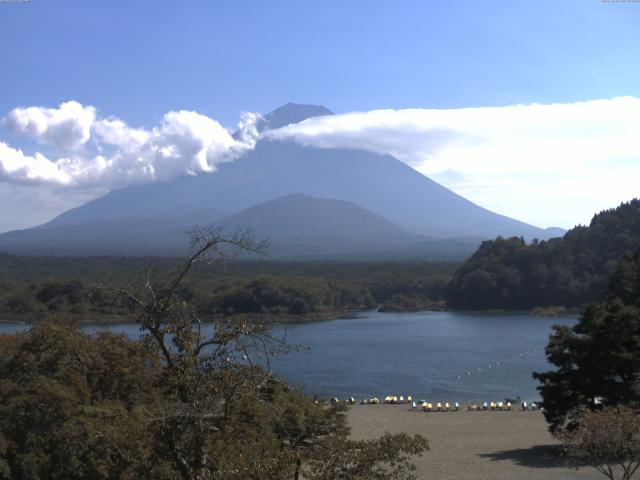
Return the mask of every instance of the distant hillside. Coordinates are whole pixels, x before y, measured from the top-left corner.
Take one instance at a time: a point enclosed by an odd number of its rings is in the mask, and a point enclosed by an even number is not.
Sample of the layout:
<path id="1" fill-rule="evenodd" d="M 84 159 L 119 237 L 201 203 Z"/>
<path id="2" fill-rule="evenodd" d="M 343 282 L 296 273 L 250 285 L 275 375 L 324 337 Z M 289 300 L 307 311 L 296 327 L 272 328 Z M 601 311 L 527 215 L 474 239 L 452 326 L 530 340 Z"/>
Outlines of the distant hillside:
<path id="1" fill-rule="evenodd" d="M 319 199 L 300 194 L 293 194 L 263 203 L 219 220 L 218 225 L 229 230 L 251 228 L 258 238 L 270 239 L 269 257 L 281 259 L 346 260 L 404 260 L 427 259 L 459 260 L 468 257 L 479 244 L 481 239 L 452 239 L 444 241 L 421 236 L 402 229 L 384 218 L 350 202 L 328 199 Z"/>
<path id="2" fill-rule="evenodd" d="M 421 237 L 406 231 L 384 218 L 350 202 L 328 199 L 319 199 L 300 194 L 293 194 L 262 203 L 220 220 L 217 224 L 231 230 L 251 228 L 258 238 L 268 238 L 270 242 L 269 255 L 279 257 L 309 256 L 324 254 L 382 250 L 401 247 L 417 242 Z"/>
<path id="3" fill-rule="evenodd" d="M 567 232 L 564 237 L 528 244 L 519 238 L 499 238 L 493 241 L 484 241 L 480 247 L 456 272 L 447 289 L 447 302 L 451 307 L 460 309 L 527 308 L 538 306 L 562 305 L 575 308 L 586 302 L 602 300 L 606 293 L 607 280 L 617 261 L 625 254 L 632 254 L 640 245 L 640 200 L 635 199 L 616 208 L 602 212 L 594 216 L 589 226 L 579 226 Z"/>

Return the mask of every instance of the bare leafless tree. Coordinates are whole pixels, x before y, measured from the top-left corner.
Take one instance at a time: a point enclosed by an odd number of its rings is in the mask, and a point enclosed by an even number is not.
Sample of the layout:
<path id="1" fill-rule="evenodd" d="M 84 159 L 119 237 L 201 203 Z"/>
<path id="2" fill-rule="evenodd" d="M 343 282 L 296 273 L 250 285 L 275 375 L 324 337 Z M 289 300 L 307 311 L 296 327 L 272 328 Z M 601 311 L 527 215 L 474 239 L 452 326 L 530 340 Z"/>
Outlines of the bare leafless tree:
<path id="1" fill-rule="evenodd" d="M 179 295 L 180 286 L 196 264 L 225 261 L 247 252 L 257 255 L 263 255 L 268 244 L 255 240 L 249 230 L 228 235 L 224 230 L 210 227 L 198 227 L 190 231 L 192 251 L 171 279 L 163 285 L 155 285 L 150 270 L 142 293 L 126 288 L 119 289 L 119 293 L 131 299 L 136 307 L 136 316 L 141 326 L 144 343 L 157 349 L 165 366 L 161 381 L 169 402 L 149 413 L 149 422 L 153 422 L 160 445 L 172 458 L 183 479 L 188 480 L 211 478 L 212 461 L 207 448 L 211 435 L 223 428 L 231 413 L 234 401 L 252 396 L 257 397 L 260 388 L 271 378 L 269 356 L 275 352 L 290 349 L 283 338 L 273 337 L 263 323 L 249 322 L 245 316 L 238 315 L 215 319 L 207 324 L 193 307 Z"/>
<path id="2" fill-rule="evenodd" d="M 248 230 L 228 236 L 223 230 L 205 227 L 192 230 L 192 251 L 172 277 L 160 286 L 149 270 L 144 287 L 139 291 L 126 288 L 117 290 L 136 306 L 136 315 L 143 332 L 142 344 L 157 351 L 163 365 L 159 386 L 162 392 L 162 401 L 147 408 L 148 425 L 155 442 L 154 453 L 171 464 L 184 480 L 225 479 L 299 478 L 302 473 L 308 478 L 329 479 L 336 470 L 358 472 L 357 478 L 367 478 L 368 473 L 375 472 L 378 478 L 412 479 L 414 467 L 409 456 L 423 453 L 429 446 L 422 437 L 390 436 L 368 442 L 353 442 L 346 439 L 348 433 L 343 406 L 316 405 L 309 397 L 292 389 L 271 372 L 270 357 L 293 349 L 286 340 L 286 332 L 276 338 L 263 323 L 249 321 L 244 315 L 233 315 L 205 322 L 189 302 L 182 299 L 180 286 L 195 265 L 202 262 L 225 261 L 242 253 L 264 254 L 266 242 L 256 242 Z M 322 467 L 327 459 L 331 459 L 331 468 Z"/>

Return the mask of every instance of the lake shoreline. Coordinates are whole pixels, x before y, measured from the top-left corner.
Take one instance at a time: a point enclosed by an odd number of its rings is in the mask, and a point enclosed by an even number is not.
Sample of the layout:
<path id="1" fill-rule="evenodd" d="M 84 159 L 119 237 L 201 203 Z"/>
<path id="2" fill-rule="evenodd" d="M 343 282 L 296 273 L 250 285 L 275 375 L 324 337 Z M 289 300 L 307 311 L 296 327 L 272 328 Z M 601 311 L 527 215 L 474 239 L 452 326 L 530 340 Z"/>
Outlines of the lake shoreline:
<path id="1" fill-rule="evenodd" d="M 479 310 L 451 310 L 444 308 L 436 308 L 416 310 L 385 310 L 381 306 L 376 309 L 350 309 L 327 312 L 319 312 L 304 314 L 238 313 L 248 317 L 250 321 L 262 322 L 274 325 L 302 324 L 342 319 L 358 319 L 367 314 L 373 312 L 403 314 L 438 313 L 448 312 L 456 314 L 481 315 L 494 314 L 505 315 L 509 314 L 524 315 L 541 318 L 569 318 L 578 316 L 580 309 L 568 309 L 560 315 L 551 312 L 547 314 L 525 310 L 509 310 L 501 309 Z M 135 316 L 106 314 L 102 315 L 88 314 L 86 315 L 65 315 L 77 318 L 80 325 L 115 325 L 137 323 Z M 18 314 L 0 314 L 0 324 L 7 324 L 30 325 L 46 319 Z M 215 314 L 204 318 L 206 324 L 224 318 L 224 314 Z"/>
<path id="2" fill-rule="evenodd" d="M 321 312 L 301 315 L 291 314 L 247 313 L 243 313 L 237 314 L 247 316 L 250 321 L 263 322 L 275 325 L 282 324 L 299 324 L 340 319 L 358 318 L 359 315 L 377 311 L 370 309 L 364 309 L 360 310 L 344 310 L 328 312 Z M 77 319 L 80 325 L 113 325 L 137 323 L 136 317 L 132 315 L 110 315 L 112 314 L 98 315 L 66 315 L 65 316 Z M 2 314 L 0 317 L 0 324 L 11 324 L 30 325 L 47 319 L 45 318 L 26 318 L 21 315 L 12 315 Z M 223 313 L 204 317 L 204 323 L 211 323 L 224 317 Z"/>

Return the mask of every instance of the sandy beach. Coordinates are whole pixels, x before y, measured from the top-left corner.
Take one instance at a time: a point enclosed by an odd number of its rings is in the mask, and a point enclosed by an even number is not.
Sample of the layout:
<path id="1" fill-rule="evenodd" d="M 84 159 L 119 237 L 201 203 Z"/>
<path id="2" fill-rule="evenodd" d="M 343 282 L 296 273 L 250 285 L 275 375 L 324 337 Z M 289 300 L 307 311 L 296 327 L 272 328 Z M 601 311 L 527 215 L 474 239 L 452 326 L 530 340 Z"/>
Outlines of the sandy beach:
<path id="1" fill-rule="evenodd" d="M 556 443 L 547 430 L 547 425 L 541 412 L 537 411 L 469 412 L 449 412 L 437 413 L 411 412 L 409 405 L 357 405 L 350 408 L 348 417 L 353 439 L 366 439 L 376 437 L 386 432 L 395 433 L 421 434 L 429 440 L 431 449 L 422 458 L 416 458 L 417 476 L 421 479 L 442 480 L 475 479 L 479 480 L 548 479 L 569 480 L 605 478 L 592 468 L 572 469 L 560 464 L 556 452 Z"/>

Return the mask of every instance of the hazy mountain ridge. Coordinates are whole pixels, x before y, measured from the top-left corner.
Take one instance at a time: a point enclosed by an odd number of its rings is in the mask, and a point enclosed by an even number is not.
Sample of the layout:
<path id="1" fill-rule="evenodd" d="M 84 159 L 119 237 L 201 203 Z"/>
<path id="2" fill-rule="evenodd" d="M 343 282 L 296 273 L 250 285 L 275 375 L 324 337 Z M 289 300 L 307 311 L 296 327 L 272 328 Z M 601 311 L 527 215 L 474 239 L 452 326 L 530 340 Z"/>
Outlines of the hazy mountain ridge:
<path id="1" fill-rule="evenodd" d="M 352 203 L 338 200 L 315 198 L 300 194 L 293 194 L 250 207 L 230 216 L 215 220 L 212 213 L 207 217 L 216 221 L 207 222 L 227 232 L 250 229 L 256 238 L 269 240 L 270 244 L 266 257 L 276 259 L 414 259 L 421 258 L 460 259 L 471 253 L 480 240 L 443 241 L 435 240 L 406 231 L 391 222 Z M 0 247 L 11 252 L 65 255 L 90 255 L 126 253 L 132 255 L 177 255 L 185 252 L 189 246 L 187 231 L 195 225 L 199 210 L 180 219 L 153 217 L 123 217 L 39 227 L 37 232 L 30 230 L 14 231 L 0 237 Z"/>

